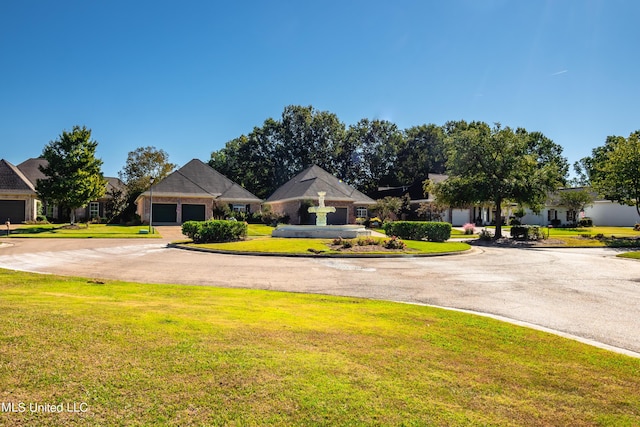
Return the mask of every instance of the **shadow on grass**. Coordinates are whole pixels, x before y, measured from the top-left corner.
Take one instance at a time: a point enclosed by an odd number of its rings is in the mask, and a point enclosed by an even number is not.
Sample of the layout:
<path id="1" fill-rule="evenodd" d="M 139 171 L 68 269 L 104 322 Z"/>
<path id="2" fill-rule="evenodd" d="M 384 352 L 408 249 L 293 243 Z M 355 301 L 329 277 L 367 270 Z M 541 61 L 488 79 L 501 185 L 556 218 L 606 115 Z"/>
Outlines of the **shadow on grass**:
<path id="1" fill-rule="evenodd" d="M 611 238 L 600 239 L 607 247 L 618 248 L 640 248 L 640 238 L 617 238 L 613 237 Z"/>
<path id="2" fill-rule="evenodd" d="M 45 233 L 45 232 L 52 233 L 56 233 L 57 231 L 55 227 L 48 226 L 50 227 L 42 226 L 44 227 L 36 227 L 18 228 L 11 231 L 10 235 L 29 235 Z"/>

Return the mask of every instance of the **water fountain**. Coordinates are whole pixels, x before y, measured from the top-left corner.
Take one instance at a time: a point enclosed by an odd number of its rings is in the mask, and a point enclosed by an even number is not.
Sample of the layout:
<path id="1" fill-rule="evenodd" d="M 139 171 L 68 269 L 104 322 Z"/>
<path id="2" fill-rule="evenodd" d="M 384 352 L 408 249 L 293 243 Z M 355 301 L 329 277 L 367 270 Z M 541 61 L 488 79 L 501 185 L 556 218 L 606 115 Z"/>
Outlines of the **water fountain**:
<path id="1" fill-rule="evenodd" d="M 335 207 L 329 206 L 325 206 L 325 191 L 318 192 L 319 200 L 319 205 L 310 207 L 307 212 L 316 214 L 316 225 L 279 225 L 272 233 L 272 237 L 301 238 L 355 238 L 361 236 L 368 236 L 372 233 L 360 225 L 327 225 L 327 214 L 336 211 Z"/>

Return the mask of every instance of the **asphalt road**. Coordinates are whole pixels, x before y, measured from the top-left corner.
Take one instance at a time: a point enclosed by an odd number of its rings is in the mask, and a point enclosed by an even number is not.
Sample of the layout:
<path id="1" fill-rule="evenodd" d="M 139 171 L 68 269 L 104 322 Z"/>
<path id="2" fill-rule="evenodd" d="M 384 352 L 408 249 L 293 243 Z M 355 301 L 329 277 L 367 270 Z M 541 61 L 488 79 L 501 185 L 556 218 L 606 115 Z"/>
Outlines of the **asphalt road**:
<path id="1" fill-rule="evenodd" d="M 132 239 L 13 239 L 0 239 L 10 244 L 0 246 L 0 268 L 88 277 L 96 279 L 185 284 L 326 294 L 369 298 L 431 305 L 473 311 L 554 332 L 640 358 L 640 262 L 615 257 L 618 251 L 611 249 L 525 249 L 485 247 L 475 248 L 469 253 L 447 257 L 360 259 L 265 257 L 214 254 L 189 251 L 167 247 L 168 240 Z"/>

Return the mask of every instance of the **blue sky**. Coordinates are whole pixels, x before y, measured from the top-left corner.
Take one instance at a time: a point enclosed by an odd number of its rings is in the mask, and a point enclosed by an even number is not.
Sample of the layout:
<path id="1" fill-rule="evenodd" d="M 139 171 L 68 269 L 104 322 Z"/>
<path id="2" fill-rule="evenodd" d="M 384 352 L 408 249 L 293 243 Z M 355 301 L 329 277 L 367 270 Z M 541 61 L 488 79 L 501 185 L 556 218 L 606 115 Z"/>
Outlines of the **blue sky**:
<path id="1" fill-rule="evenodd" d="M 627 135 L 640 128 L 640 58 L 638 54 L 640 2 L 615 0 L 509 1 L 505 0 L 289 1 L 266 0 L 254 1 L 33 0 L 3 2 L 0 8 L 0 157 L 17 164 L 30 157 L 37 157 L 47 143 L 78 123 L 92 129 L 106 176 L 115 176 L 124 165 L 129 151 L 149 144 L 167 151 L 172 162 L 182 165 L 194 157 L 206 161 L 229 140 L 251 131 L 269 117 L 278 118 L 286 105 L 312 105 L 318 110 L 334 112 L 348 127 L 363 118 L 391 120 L 402 129 L 426 123 L 444 124 L 447 120 L 478 120 L 541 132 L 564 147 L 564 154 L 572 163 L 603 144 L 607 135 Z"/>

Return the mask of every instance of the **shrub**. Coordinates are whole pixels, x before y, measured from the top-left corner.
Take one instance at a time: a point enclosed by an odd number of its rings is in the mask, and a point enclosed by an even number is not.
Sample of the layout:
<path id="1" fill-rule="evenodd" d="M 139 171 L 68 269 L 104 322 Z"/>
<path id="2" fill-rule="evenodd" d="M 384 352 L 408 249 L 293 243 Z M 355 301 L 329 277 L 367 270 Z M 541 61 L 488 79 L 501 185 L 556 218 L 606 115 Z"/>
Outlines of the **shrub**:
<path id="1" fill-rule="evenodd" d="M 449 239 L 451 235 L 451 224 L 443 222 L 429 222 L 407 221 L 397 221 L 393 222 L 385 223 L 383 227 L 387 235 L 396 236 L 403 239 L 414 240 L 426 240 L 436 242 L 443 242 Z"/>
<path id="2" fill-rule="evenodd" d="M 592 219 L 588 217 L 583 217 L 585 218 L 581 218 L 578 222 L 578 227 L 593 227 L 593 221 Z"/>
<path id="3" fill-rule="evenodd" d="M 475 225 L 471 223 L 467 223 L 463 225 L 464 234 L 466 235 L 470 235 L 474 233 L 475 229 Z"/>
<path id="4" fill-rule="evenodd" d="M 378 217 L 374 217 L 369 219 L 369 226 L 372 228 L 379 228 L 382 223 L 381 219 Z"/>
<path id="5" fill-rule="evenodd" d="M 482 241 L 489 241 L 493 239 L 493 235 L 486 229 L 483 229 L 479 234 L 479 239 Z"/>
<path id="6" fill-rule="evenodd" d="M 381 244 L 381 239 L 373 237 L 358 237 L 360 238 L 356 239 L 356 244 L 359 246 L 375 246 Z"/>
<path id="7" fill-rule="evenodd" d="M 559 219 L 553 219 L 550 221 L 550 225 L 552 225 L 554 227 L 559 227 L 561 224 L 561 220 Z"/>
<path id="8" fill-rule="evenodd" d="M 383 243 L 383 247 L 387 249 L 404 249 L 406 248 L 406 244 L 396 236 L 392 236 L 391 238 L 387 240 Z"/>
<path id="9" fill-rule="evenodd" d="M 522 225 L 518 226 L 513 226 L 510 231 L 511 237 L 515 239 L 528 240 L 538 240 L 543 239 L 543 235 L 541 230 L 539 226 L 529 225 Z"/>
<path id="10" fill-rule="evenodd" d="M 182 232 L 196 243 L 203 243 L 226 242 L 241 240 L 247 235 L 247 224 L 239 221 L 215 220 L 207 221 L 188 221 L 183 224 L 182 228 Z"/>

